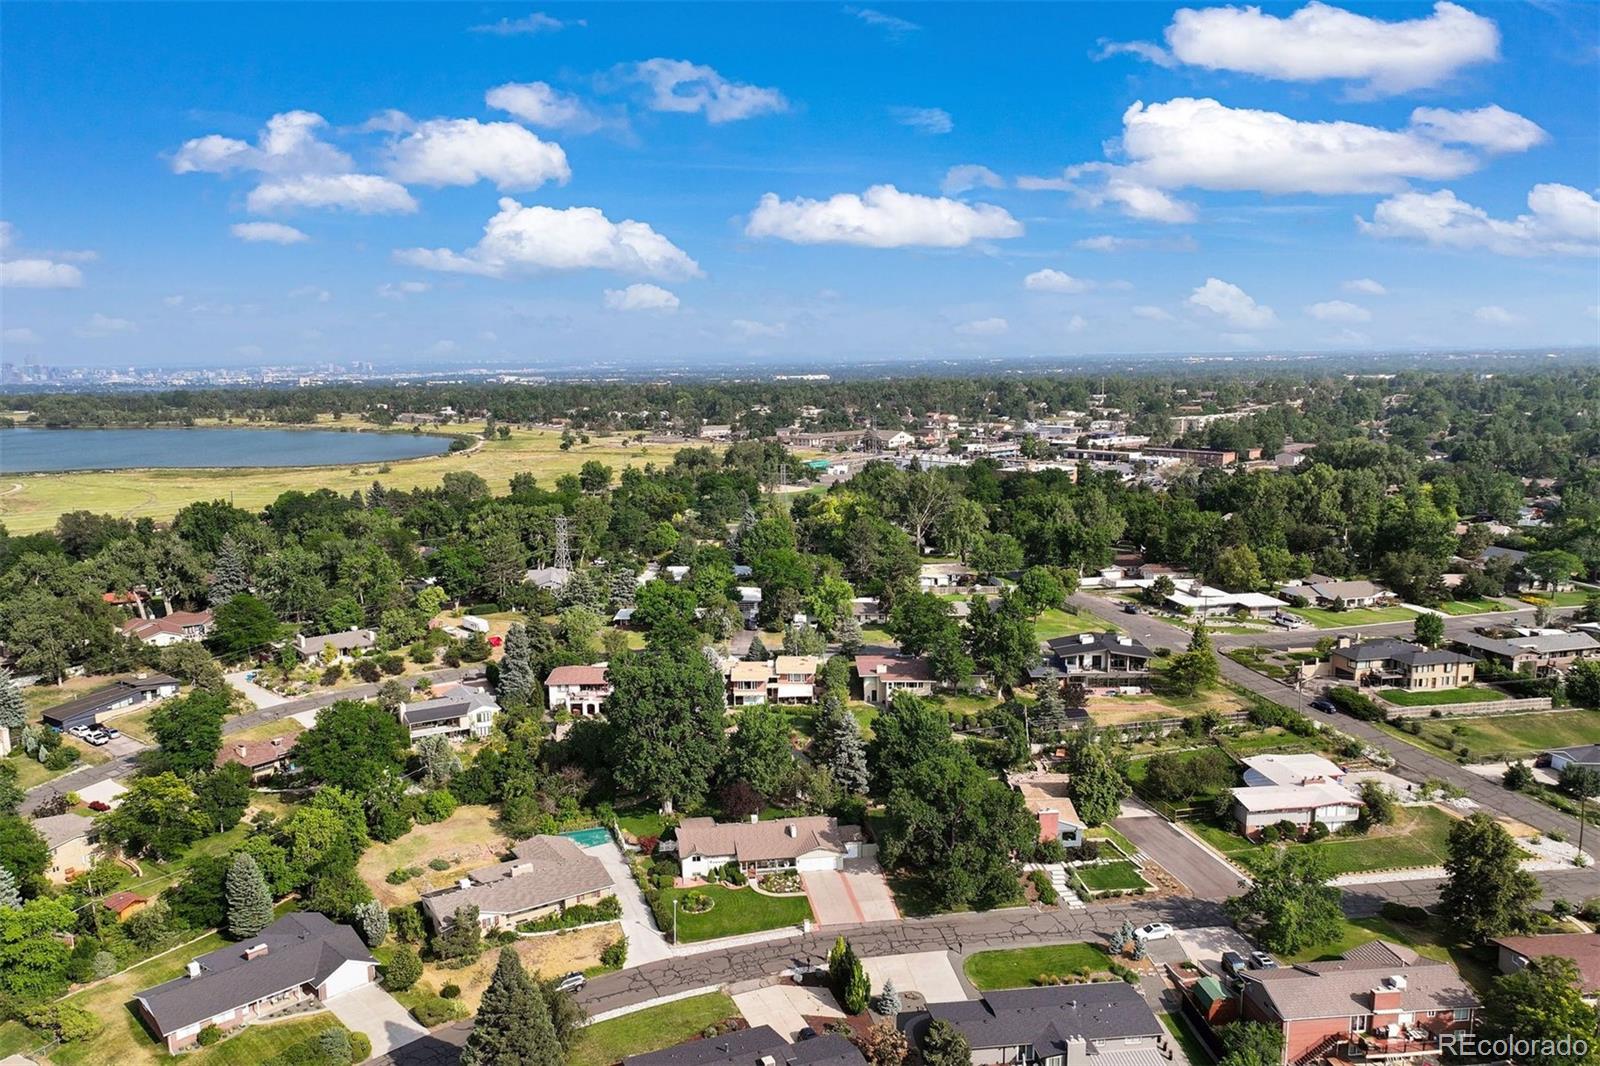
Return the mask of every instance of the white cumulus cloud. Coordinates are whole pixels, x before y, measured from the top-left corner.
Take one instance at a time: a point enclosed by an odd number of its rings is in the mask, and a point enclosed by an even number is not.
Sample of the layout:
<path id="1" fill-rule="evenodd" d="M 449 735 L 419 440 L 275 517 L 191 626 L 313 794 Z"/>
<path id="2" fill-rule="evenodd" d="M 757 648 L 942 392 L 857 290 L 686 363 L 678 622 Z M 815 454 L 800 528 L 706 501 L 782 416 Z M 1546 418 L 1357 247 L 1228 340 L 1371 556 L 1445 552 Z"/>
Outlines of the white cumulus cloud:
<path id="1" fill-rule="evenodd" d="M 564 209 L 523 205 L 512 198 L 501 198 L 498 212 L 486 223 L 482 239 L 464 252 L 423 248 L 401 249 L 394 254 L 399 262 L 435 270 L 498 277 L 521 271 L 603 269 L 619 273 L 664 278 L 700 277 L 702 271 L 693 259 L 647 224 L 629 219 L 613 223 L 596 207 L 576 207 Z"/>
<path id="2" fill-rule="evenodd" d="M 485 102 L 490 107 L 507 112 L 524 121 L 539 127 L 569 130 L 575 132 L 590 132 L 602 126 L 602 120 L 577 96 L 557 90 L 544 82 L 505 83 L 490 89 L 485 96 Z"/>
<path id="3" fill-rule="evenodd" d="M 1009 322 L 1003 317 L 990 317 L 965 322 L 954 326 L 954 332 L 966 336 L 994 336 L 1006 333 L 1009 328 Z"/>
<path id="4" fill-rule="evenodd" d="M 59 260 L 73 258 L 88 262 L 98 257 L 93 252 L 36 253 L 31 256 L 0 260 L 0 287 L 31 288 L 76 288 L 83 284 L 83 273 L 77 266 Z M 10 222 L 0 221 L 0 256 L 10 254 L 16 243 L 16 231 Z"/>
<path id="5" fill-rule="evenodd" d="M 261 242 L 288 245 L 310 241 L 309 235 L 292 226 L 271 222 L 247 222 L 232 225 L 229 230 L 234 237 L 247 242 Z"/>
<path id="6" fill-rule="evenodd" d="M 973 164 L 951 166 L 941 184 L 941 191 L 947 195 L 954 195 L 978 188 L 1003 188 L 1006 182 L 999 174 L 985 166 Z"/>
<path id="7" fill-rule="evenodd" d="M 1263 12 L 1259 7 L 1224 6 L 1178 10 L 1165 31 L 1166 49 L 1148 42 L 1108 45 L 1101 55 L 1127 52 L 1166 65 L 1182 64 L 1296 82 L 1335 80 L 1357 82 L 1363 94 L 1390 94 L 1439 85 L 1466 66 L 1497 59 L 1500 36 L 1495 22 L 1446 0 L 1437 3 L 1427 17 L 1390 21 L 1364 16 L 1315 0 L 1286 18 Z"/>
<path id="8" fill-rule="evenodd" d="M 328 125 L 320 114 L 300 109 L 273 115 L 258 134 L 255 144 L 215 134 L 189 140 L 182 145 L 172 159 L 172 169 L 179 174 L 199 172 L 224 174 L 235 171 L 253 171 L 270 174 L 332 173 L 349 171 L 353 166 L 350 157 L 341 150 L 319 138 L 317 132 Z"/>
<path id="9" fill-rule="evenodd" d="M 634 283 L 622 289 L 608 289 L 604 291 L 605 306 L 609 309 L 623 311 L 674 311 L 680 306 L 680 300 L 675 294 L 661 287 L 646 283 Z"/>
<path id="10" fill-rule="evenodd" d="M 1524 257 L 1548 255 L 1592 256 L 1600 252 L 1600 203 L 1588 192 L 1563 184 L 1547 183 L 1534 186 L 1527 196 L 1528 212 L 1509 220 L 1493 218 L 1483 209 L 1459 199 L 1448 189 L 1428 193 L 1405 192 L 1378 203 L 1371 221 L 1357 218 L 1358 228 L 1377 237 L 1419 240 L 1436 246 L 1463 249 L 1482 249 L 1501 255 Z"/>
<path id="11" fill-rule="evenodd" d="M 569 26 L 586 26 L 585 20 L 563 20 L 542 12 L 534 12 L 518 18 L 503 17 L 492 23 L 473 25 L 469 32 L 499 36 L 529 36 L 558 31 Z"/>
<path id="12" fill-rule="evenodd" d="M 712 67 L 681 60 L 658 57 L 636 64 L 631 75 L 653 91 L 647 106 L 658 112 L 703 113 L 709 123 L 717 124 L 786 111 L 789 105 L 783 94 L 776 89 L 729 81 Z"/>
<path id="13" fill-rule="evenodd" d="M 1024 288 L 1033 291 L 1067 294 L 1076 294 L 1086 292 L 1093 288 L 1093 283 L 1085 279 L 1075 277 L 1055 269 L 1042 269 L 1026 275 L 1023 282 Z"/>
<path id="14" fill-rule="evenodd" d="M 469 119 L 436 119 L 419 123 L 414 130 L 389 146 L 388 173 L 401 182 L 437 186 L 468 186 L 485 179 L 504 191 L 532 190 L 550 181 L 564 183 L 572 176 L 565 153 L 559 144 L 545 141 L 524 127 L 512 122 L 485 122 Z"/>
<path id="15" fill-rule="evenodd" d="M 1370 321 L 1372 316 L 1370 310 L 1344 300 L 1331 300 L 1311 304 L 1306 309 L 1307 315 L 1320 321 L 1350 323 L 1361 323 Z"/>
<path id="16" fill-rule="evenodd" d="M 1384 285 L 1372 278 L 1359 278 L 1345 281 L 1342 285 L 1343 289 L 1348 292 L 1366 295 L 1379 296 L 1387 295 L 1388 291 Z"/>
<path id="17" fill-rule="evenodd" d="M 1137 317 L 1148 321 L 1161 322 L 1169 322 L 1173 320 L 1173 316 L 1163 308 L 1152 305 L 1140 305 L 1132 307 L 1132 313 Z"/>
<path id="18" fill-rule="evenodd" d="M 363 214 L 414 213 L 419 205 L 404 186 L 381 176 L 350 173 L 334 175 L 307 175 L 266 180 L 247 195 L 246 204 L 249 210 L 259 213 L 272 213 L 307 208 L 313 209 L 332 208 Z"/>
<path id="19" fill-rule="evenodd" d="M 1413 129 L 1442 143 L 1470 145 L 1491 152 L 1516 152 L 1525 151 L 1548 140 L 1547 132 L 1531 120 L 1495 105 L 1490 105 L 1471 111 L 1454 111 L 1437 108 L 1417 108 L 1412 113 L 1410 123 Z"/>
<path id="20" fill-rule="evenodd" d="M 1518 321 L 1517 317 L 1503 307 L 1496 305 L 1486 305 L 1475 308 L 1473 315 L 1476 320 L 1482 323 L 1492 325 L 1511 325 Z"/>
<path id="21" fill-rule="evenodd" d="M 953 129 L 953 119 L 947 111 L 934 107 L 914 107 L 898 106 L 890 108 L 890 114 L 897 123 L 927 134 L 940 135 L 950 133 Z"/>
<path id="22" fill-rule="evenodd" d="M 862 194 L 840 193 L 823 202 L 801 197 L 786 202 L 773 193 L 765 194 L 748 220 L 744 233 L 753 237 L 774 237 L 802 244 L 840 243 L 882 248 L 913 246 L 954 248 L 966 246 L 976 240 L 1021 237 L 1024 226 L 1002 208 L 988 204 L 969 204 L 954 200 L 902 192 L 892 185 L 875 185 Z"/>
<path id="23" fill-rule="evenodd" d="M 1270 307 L 1259 304 L 1239 286 L 1211 276 L 1204 284 L 1196 288 L 1187 299 L 1188 305 L 1208 311 L 1226 320 L 1229 324 L 1243 328 L 1254 329 L 1276 325 L 1276 315 Z"/>

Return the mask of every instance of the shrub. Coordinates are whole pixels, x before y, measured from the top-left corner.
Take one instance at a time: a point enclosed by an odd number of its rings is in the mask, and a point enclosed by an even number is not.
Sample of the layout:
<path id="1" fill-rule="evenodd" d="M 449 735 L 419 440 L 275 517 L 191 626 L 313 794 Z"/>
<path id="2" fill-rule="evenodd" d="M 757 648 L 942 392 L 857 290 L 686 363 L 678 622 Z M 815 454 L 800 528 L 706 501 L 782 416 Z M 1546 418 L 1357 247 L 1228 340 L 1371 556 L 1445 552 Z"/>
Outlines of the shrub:
<path id="1" fill-rule="evenodd" d="M 1277 825 L 1268 825 L 1261 828 L 1259 832 L 1259 838 L 1261 842 L 1269 844 L 1275 843 L 1279 840 L 1281 835 Z"/>
<path id="2" fill-rule="evenodd" d="M 1422 907 L 1401 904 L 1393 901 L 1385 901 L 1380 910 L 1382 917 L 1388 920 L 1418 926 L 1425 925 L 1428 921 L 1429 915 L 1426 909 Z"/>
<path id="3" fill-rule="evenodd" d="M 381 672 L 377 663 L 370 659 L 361 659 L 355 663 L 353 669 L 355 674 L 364 682 L 373 683 L 379 680 Z"/>
<path id="4" fill-rule="evenodd" d="M 51 751 L 42 762 L 47 770 L 55 771 L 65 770 L 79 760 L 80 754 L 77 749 L 66 746 L 61 746 Z"/>
<path id="5" fill-rule="evenodd" d="M 422 870 L 417 867 L 401 867 L 393 870 L 385 877 L 386 882 L 392 885 L 400 885 L 422 874 Z"/>
<path id="6" fill-rule="evenodd" d="M 1041 870 L 1034 870 L 1029 873 L 1029 879 L 1035 887 L 1040 903 L 1049 906 L 1057 904 L 1059 900 L 1059 895 L 1047 874 Z"/>
<path id="7" fill-rule="evenodd" d="M 352 1048 L 348 1030 L 341 1026 L 335 1026 L 324 1030 L 317 1034 L 314 1045 L 320 1059 L 331 1066 L 341 1066 L 352 1061 Z"/>
<path id="8" fill-rule="evenodd" d="M 440 997 L 447 999 L 455 999 L 459 997 L 461 992 L 460 986 L 450 981 L 444 985 L 440 990 Z"/>
<path id="9" fill-rule="evenodd" d="M 628 938 L 624 936 L 610 944 L 603 950 L 600 956 L 600 963 L 609 968 L 617 969 L 622 967 L 626 961 L 628 949 Z"/>
<path id="10" fill-rule="evenodd" d="M 422 974 L 422 963 L 416 951 L 402 942 L 393 953 L 383 976 L 383 987 L 392 992 L 404 991 L 413 987 Z"/>
<path id="11" fill-rule="evenodd" d="M 396 676 L 404 672 L 405 668 L 404 660 L 396 654 L 385 654 L 378 659 L 377 664 L 384 675 Z"/>
<path id="12" fill-rule="evenodd" d="M 435 857 L 429 861 L 427 865 L 432 869 L 439 872 L 450 869 L 452 865 L 451 862 L 441 857 Z"/>
<path id="13" fill-rule="evenodd" d="M 362 1032 L 350 1031 L 349 1036 L 352 1063 L 364 1062 L 372 1056 L 372 1046 L 370 1038 Z"/>
<path id="14" fill-rule="evenodd" d="M 399 905 L 389 909 L 390 930 L 397 940 L 410 943 L 421 942 L 425 935 L 425 927 L 421 913 L 416 905 Z"/>
<path id="15" fill-rule="evenodd" d="M 1330 831 L 1327 825 L 1319 821 L 1314 821 L 1311 826 L 1306 835 L 1307 841 L 1315 841 L 1320 840 L 1328 836 Z"/>
<path id="16" fill-rule="evenodd" d="M 341 680 L 344 674 L 344 668 L 341 664 L 335 663 L 324 670 L 320 677 L 320 684 L 327 686 L 335 684 Z"/>
<path id="17" fill-rule="evenodd" d="M 432 996 L 418 1002 L 411 1008 L 411 1012 L 418 1022 L 426 1028 L 431 1029 L 466 1016 L 466 1008 L 457 1000 L 451 1000 L 438 996 Z"/>
<path id="18" fill-rule="evenodd" d="M 1385 720 L 1386 714 L 1378 703 L 1355 689 L 1347 686 L 1335 686 L 1325 694 L 1338 710 L 1363 721 L 1378 722 Z"/>
<path id="19" fill-rule="evenodd" d="M 208 1025 L 201 1029 L 197 1037 L 197 1043 L 203 1047 L 212 1046 L 222 1039 L 223 1034 L 221 1029 L 215 1025 Z"/>

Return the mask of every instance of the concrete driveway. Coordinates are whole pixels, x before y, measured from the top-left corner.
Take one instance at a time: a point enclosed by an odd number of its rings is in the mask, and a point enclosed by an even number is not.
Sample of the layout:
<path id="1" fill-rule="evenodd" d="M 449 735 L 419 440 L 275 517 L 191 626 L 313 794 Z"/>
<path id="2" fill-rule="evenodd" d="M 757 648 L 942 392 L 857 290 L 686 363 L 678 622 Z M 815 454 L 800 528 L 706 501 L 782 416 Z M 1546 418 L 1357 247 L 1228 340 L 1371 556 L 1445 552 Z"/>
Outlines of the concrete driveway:
<path id="1" fill-rule="evenodd" d="M 941 951 L 930 951 L 865 958 L 863 964 L 875 992 L 880 992 L 891 979 L 899 992 L 918 992 L 929 1003 L 961 1001 L 967 999 L 968 995 L 948 953 Z"/>
<path id="2" fill-rule="evenodd" d="M 256 709 L 264 709 L 288 702 L 287 698 L 271 691 L 247 679 L 247 675 L 254 671 L 236 671 L 225 675 L 227 682 L 242 693 Z"/>
<path id="3" fill-rule="evenodd" d="M 371 1040 L 373 1056 L 381 1056 L 428 1035 L 428 1031 L 419 1023 L 388 993 L 376 984 L 370 984 L 327 1000 L 325 1005 L 347 1028 L 363 1033 Z"/>
<path id="4" fill-rule="evenodd" d="M 654 923 L 652 914 L 617 845 L 612 840 L 607 843 L 584 848 L 586 853 L 600 860 L 611 877 L 615 893 L 622 906 L 622 930 L 628 939 L 628 951 L 627 968 L 672 957 L 672 949 Z"/>
<path id="5" fill-rule="evenodd" d="M 880 869 L 874 861 L 864 860 L 852 864 L 842 871 L 815 871 L 802 874 L 801 879 L 819 926 L 848 925 L 898 920 L 899 914 Z"/>
<path id="6" fill-rule="evenodd" d="M 794 1040 L 799 1031 L 806 1026 L 805 1016 L 845 1017 L 833 996 L 827 988 L 780 983 L 737 994 L 732 997 L 741 1014 L 752 1028 L 767 1024 L 790 1041 Z"/>
<path id="7" fill-rule="evenodd" d="M 1176 937 L 1192 961 L 1213 975 L 1222 976 L 1221 957 L 1224 951 L 1233 950 L 1247 957 L 1255 949 L 1238 931 L 1230 927 L 1179 928 Z"/>
<path id="8" fill-rule="evenodd" d="M 1242 875 L 1231 866 L 1160 816 L 1149 817 L 1124 816 L 1113 820 L 1113 826 L 1138 848 L 1179 881 L 1196 897 L 1215 900 L 1224 900 L 1243 892 Z"/>

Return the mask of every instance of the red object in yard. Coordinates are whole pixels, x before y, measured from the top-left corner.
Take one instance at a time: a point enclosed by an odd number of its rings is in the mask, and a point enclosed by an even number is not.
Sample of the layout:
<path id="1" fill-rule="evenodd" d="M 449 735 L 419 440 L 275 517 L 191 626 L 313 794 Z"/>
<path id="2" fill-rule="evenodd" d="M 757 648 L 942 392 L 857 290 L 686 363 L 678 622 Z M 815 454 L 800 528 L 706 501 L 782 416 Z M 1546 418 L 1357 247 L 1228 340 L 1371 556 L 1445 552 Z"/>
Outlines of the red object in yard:
<path id="1" fill-rule="evenodd" d="M 502 638 L 498 636 L 492 636 L 488 638 L 488 643 L 493 647 L 500 647 L 502 644 Z"/>

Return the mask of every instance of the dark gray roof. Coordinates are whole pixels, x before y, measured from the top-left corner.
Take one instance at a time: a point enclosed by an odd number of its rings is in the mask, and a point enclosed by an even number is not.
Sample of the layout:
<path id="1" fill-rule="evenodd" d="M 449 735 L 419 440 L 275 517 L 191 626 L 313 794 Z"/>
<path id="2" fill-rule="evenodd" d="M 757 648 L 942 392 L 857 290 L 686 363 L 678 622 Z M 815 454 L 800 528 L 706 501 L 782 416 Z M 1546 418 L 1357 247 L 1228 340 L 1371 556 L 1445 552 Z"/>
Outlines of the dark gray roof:
<path id="1" fill-rule="evenodd" d="M 401 721 L 410 726 L 423 725 L 462 717 L 481 707 L 496 705 L 494 698 L 487 693 L 471 688 L 459 687 L 438 698 L 403 704 L 400 713 Z"/>
<path id="2" fill-rule="evenodd" d="M 258 935 L 198 957 L 200 977 L 183 976 L 145 990 L 136 995 L 161 1035 L 204 1021 L 216 1015 L 302 985 L 319 985 L 347 961 L 376 962 L 354 930 L 313 911 L 288 914 L 267 926 Z M 253 959 L 245 958 L 248 948 L 265 944 L 267 952 Z"/>
<path id="3" fill-rule="evenodd" d="M 71 700 L 50 708 L 43 712 L 42 717 L 47 724 L 62 727 L 74 725 L 116 705 L 134 695 L 156 690 L 164 685 L 179 685 L 179 679 L 163 674 L 152 674 L 142 677 L 123 678 Z"/>
<path id="4" fill-rule="evenodd" d="M 1552 749 L 1552 753 L 1558 752 L 1564 755 L 1572 762 L 1590 766 L 1600 766 L 1600 744 L 1589 744 L 1580 746 Z"/>
<path id="5" fill-rule="evenodd" d="M 1442 649 L 1429 649 L 1410 642 L 1386 638 L 1363 642 L 1344 649 L 1339 649 L 1337 653 L 1356 662 L 1394 661 L 1411 666 L 1434 665 L 1448 663 L 1464 663 L 1473 661 L 1471 656 Z"/>
<path id="6" fill-rule="evenodd" d="M 1104 650 L 1127 656 L 1149 659 L 1154 653 L 1140 642 L 1113 631 L 1068 635 L 1052 639 L 1046 642 L 1054 655 L 1073 655 Z M 1092 638 L 1086 641 L 1085 636 Z"/>
<path id="7" fill-rule="evenodd" d="M 711 1038 L 694 1040 L 659 1051 L 631 1056 L 623 1060 L 624 1066 L 757 1066 L 763 1057 L 770 1056 L 778 1063 L 788 1066 L 864 1066 L 866 1060 L 852 1042 L 841 1036 L 828 1034 L 791 1044 L 769 1026 L 761 1026 Z"/>
<path id="8" fill-rule="evenodd" d="M 1494 546 L 1488 546 L 1480 553 L 1479 560 L 1486 561 L 1501 558 L 1509 559 L 1514 565 L 1521 565 L 1527 557 L 1528 552 L 1520 550 Z"/>
<path id="9" fill-rule="evenodd" d="M 1032 1044 L 1037 1059 L 1065 1054 L 1067 1039 L 1080 1037 L 1091 1042 L 1159 1036 L 1164 1030 L 1140 992 L 1131 985 L 1118 981 L 992 991 L 980 1000 L 929 1004 L 925 1011 L 901 1012 L 896 1023 L 913 1043 L 919 1043 L 928 1024 L 935 1018 L 946 1020 L 960 1029 L 974 1050 Z"/>

